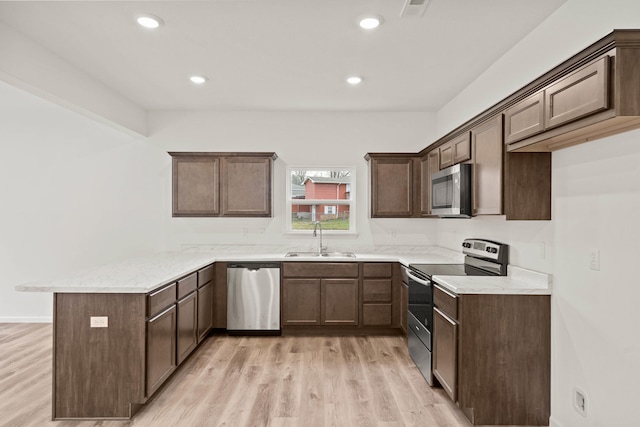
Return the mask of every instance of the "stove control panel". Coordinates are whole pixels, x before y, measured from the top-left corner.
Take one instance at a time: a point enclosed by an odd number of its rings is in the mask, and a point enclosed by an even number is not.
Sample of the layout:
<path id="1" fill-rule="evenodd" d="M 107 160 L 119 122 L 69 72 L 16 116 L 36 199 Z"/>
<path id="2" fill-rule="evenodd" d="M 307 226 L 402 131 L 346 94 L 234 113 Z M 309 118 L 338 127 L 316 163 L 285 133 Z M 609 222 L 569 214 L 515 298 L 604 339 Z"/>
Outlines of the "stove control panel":
<path id="1" fill-rule="evenodd" d="M 471 256 L 493 260 L 504 264 L 508 263 L 508 245 L 493 241 L 481 239 L 465 239 L 462 244 L 464 254 Z"/>

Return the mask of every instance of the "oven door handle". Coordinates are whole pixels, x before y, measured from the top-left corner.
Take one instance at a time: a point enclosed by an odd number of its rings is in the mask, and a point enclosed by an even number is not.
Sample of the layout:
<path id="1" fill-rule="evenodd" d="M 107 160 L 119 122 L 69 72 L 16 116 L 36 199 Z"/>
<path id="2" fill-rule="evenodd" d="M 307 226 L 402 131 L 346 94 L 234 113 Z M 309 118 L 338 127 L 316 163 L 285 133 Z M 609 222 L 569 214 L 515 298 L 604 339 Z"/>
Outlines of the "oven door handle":
<path id="1" fill-rule="evenodd" d="M 426 281 L 411 274 L 411 272 L 409 269 L 405 268 L 405 273 L 407 274 L 408 278 L 422 285 L 426 286 L 430 286 L 433 284 L 429 281 Z"/>

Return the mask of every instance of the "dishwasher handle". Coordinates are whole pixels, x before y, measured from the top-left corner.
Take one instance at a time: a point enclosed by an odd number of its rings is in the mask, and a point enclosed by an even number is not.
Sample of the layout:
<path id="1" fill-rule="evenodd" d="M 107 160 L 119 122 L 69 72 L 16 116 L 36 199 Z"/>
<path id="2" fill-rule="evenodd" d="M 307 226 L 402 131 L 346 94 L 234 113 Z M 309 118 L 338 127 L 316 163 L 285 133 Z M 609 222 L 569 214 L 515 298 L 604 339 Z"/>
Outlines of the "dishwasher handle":
<path id="1" fill-rule="evenodd" d="M 280 262 L 231 262 L 227 264 L 227 268 L 242 268 L 247 269 L 252 271 L 256 271 L 265 268 L 280 268 Z"/>

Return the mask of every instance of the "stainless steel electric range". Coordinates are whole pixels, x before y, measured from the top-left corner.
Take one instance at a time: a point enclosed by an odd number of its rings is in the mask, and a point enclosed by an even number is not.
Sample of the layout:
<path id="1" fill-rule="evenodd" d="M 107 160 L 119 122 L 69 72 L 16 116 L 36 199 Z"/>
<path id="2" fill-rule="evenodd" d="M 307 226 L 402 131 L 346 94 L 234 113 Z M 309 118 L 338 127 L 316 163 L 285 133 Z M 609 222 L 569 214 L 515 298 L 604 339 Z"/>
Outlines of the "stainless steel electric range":
<path id="1" fill-rule="evenodd" d="M 432 353 L 433 299 L 433 276 L 506 276 L 509 253 L 508 245 L 484 239 L 465 239 L 462 245 L 462 252 L 466 255 L 464 264 L 410 264 L 408 268 L 403 267 L 403 281 L 408 284 L 409 291 L 408 300 L 408 346 L 410 355 L 429 384 L 433 384 L 431 351 Z"/>

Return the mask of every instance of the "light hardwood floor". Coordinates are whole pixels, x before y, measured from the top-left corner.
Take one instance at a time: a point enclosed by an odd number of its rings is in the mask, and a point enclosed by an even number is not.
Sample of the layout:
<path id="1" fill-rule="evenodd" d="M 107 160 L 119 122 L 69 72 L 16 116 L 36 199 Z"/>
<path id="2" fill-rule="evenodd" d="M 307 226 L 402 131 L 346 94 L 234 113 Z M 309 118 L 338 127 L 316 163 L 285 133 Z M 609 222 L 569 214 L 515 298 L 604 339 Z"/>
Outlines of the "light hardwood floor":
<path id="1" fill-rule="evenodd" d="M 0 425 L 13 427 L 72 426 L 278 426 L 312 427 L 319 426 L 467 426 L 471 425 L 441 389 L 428 386 L 408 355 L 404 338 L 397 336 L 353 337 L 232 337 L 220 335 L 209 337 L 160 391 L 131 421 L 51 421 L 51 372 L 52 328 L 50 324 L 0 324 Z"/>

